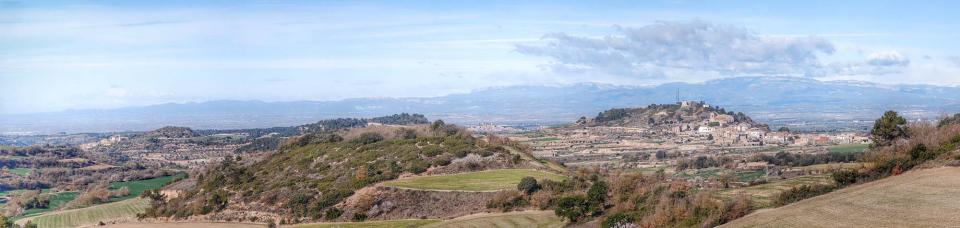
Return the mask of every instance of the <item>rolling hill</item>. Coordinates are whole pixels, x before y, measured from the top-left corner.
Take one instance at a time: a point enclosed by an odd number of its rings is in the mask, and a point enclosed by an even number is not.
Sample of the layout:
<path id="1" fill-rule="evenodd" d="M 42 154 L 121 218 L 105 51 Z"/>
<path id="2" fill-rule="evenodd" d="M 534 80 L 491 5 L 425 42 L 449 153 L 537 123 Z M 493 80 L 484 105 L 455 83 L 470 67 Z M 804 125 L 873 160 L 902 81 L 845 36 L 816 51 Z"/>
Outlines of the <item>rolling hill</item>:
<path id="1" fill-rule="evenodd" d="M 850 187 L 778 208 L 763 210 L 757 212 L 723 225 L 720 227 L 941 227 L 945 224 L 960 224 L 960 199 L 960 167 L 942 167 L 914 171 L 868 183 Z"/>

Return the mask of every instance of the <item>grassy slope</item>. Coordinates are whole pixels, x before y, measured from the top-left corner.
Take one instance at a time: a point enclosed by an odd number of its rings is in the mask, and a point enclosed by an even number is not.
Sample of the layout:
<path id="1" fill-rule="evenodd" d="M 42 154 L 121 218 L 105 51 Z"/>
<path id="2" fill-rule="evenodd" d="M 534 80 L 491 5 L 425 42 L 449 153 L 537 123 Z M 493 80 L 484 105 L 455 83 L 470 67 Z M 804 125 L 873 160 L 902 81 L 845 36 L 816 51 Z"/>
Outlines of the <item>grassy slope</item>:
<path id="1" fill-rule="evenodd" d="M 760 211 L 724 225 L 726 227 L 939 227 L 960 225 L 960 201 L 960 168 L 946 167 L 913 171 L 901 175 L 847 188 L 778 208 Z"/>
<path id="2" fill-rule="evenodd" d="M 56 212 L 31 218 L 29 219 L 41 227 L 76 227 L 82 225 L 96 224 L 101 221 L 119 221 L 135 219 L 137 213 L 143 212 L 149 205 L 147 201 L 143 199 L 130 199 L 112 203 L 98 205 L 90 207 Z"/>
<path id="3" fill-rule="evenodd" d="M 145 191 L 153 189 L 157 189 L 165 185 L 179 175 L 184 175 L 179 173 L 178 175 L 161 177 L 142 180 L 122 182 L 114 182 L 109 185 L 109 189 L 114 190 L 126 187 L 130 190 L 130 194 L 127 196 L 114 199 L 111 199 L 111 201 L 117 201 L 129 199 L 137 197 Z"/>
<path id="4" fill-rule="evenodd" d="M 441 222 L 441 220 L 435 219 L 411 219 L 407 220 L 395 220 L 379 221 L 357 222 L 328 223 L 322 223 L 308 224 L 296 225 L 293 227 L 302 228 L 372 228 L 394 228 L 417 227 L 421 227 L 430 224 Z"/>
<path id="5" fill-rule="evenodd" d="M 26 176 L 33 170 L 29 168 L 12 168 L 14 169 L 9 169 L 9 172 L 12 173 L 22 176 Z"/>
<path id="6" fill-rule="evenodd" d="M 489 191 L 515 188 L 523 177 L 530 176 L 540 179 L 562 180 L 564 177 L 560 175 L 531 169 L 501 169 L 499 170 L 491 170 L 476 172 L 462 173 L 447 175 L 414 177 L 384 182 L 383 184 L 387 186 L 416 189 L 435 190 L 476 191 Z"/>
<path id="7" fill-rule="evenodd" d="M 339 228 L 370 227 L 375 228 L 412 227 L 435 228 L 483 227 L 522 227 L 526 228 L 545 227 L 563 227 L 565 224 L 561 218 L 556 216 L 553 211 L 522 211 L 520 212 L 496 213 L 486 213 L 469 215 L 449 220 L 424 219 L 376 221 L 360 222 L 330 223 L 321 223 L 296 225 L 293 227 L 310 228 Z"/>
<path id="8" fill-rule="evenodd" d="M 50 203 L 48 208 L 38 208 L 30 209 L 25 211 L 17 217 L 27 217 L 46 212 L 51 211 L 59 207 L 64 204 L 73 200 L 77 196 L 77 192 L 60 192 L 56 193 L 53 193 L 50 199 Z"/>
<path id="9" fill-rule="evenodd" d="M 844 144 L 840 145 L 831 146 L 827 149 L 831 152 L 842 153 L 851 153 L 862 152 L 866 151 L 869 147 L 869 144 Z"/>
<path id="10" fill-rule="evenodd" d="M 444 228 L 463 227 L 521 227 L 525 228 L 544 227 L 563 227 L 565 224 L 561 218 L 556 216 L 553 211 L 524 211 L 520 212 L 515 212 L 487 214 L 470 215 L 425 226 L 423 228 L 435 228 L 440 227 Z"/>
<path id="11" fill-rule="evenodd" d="M 745 194 L 750 196 L 754 202 L 754 206 L 758 208 L 769 207 L 776 195 L 783 191 L 788 190 L 796 186 L 804 185 L 823 184 L 829 184 L 834 181 L 827 175 L 811 175 L 809 176 L 803 176 L 785 180 L 777 181 L 765 184 L 757 185 L 743 188 L 731 189 L 720 191 L 721 196 L 728 197 L 738 194 Z"/>

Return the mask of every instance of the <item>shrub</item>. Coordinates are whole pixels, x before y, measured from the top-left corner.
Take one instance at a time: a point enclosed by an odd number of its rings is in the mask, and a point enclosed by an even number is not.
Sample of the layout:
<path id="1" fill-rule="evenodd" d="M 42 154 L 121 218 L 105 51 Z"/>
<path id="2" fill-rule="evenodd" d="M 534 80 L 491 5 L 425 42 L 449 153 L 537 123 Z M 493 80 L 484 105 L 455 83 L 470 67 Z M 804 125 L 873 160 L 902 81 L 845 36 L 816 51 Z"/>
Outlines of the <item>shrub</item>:
<path id="1" fill-rule="evenodd" d="M 353 216 L 352 220 L 355 222 L 360 222 L 364 221 L 367 217 L 366 214 L 362 213 L 355 213 Z"/>
<path id="2" fill-rule="evenodd" d="M 332 220 L 338 218 L 342 215 L 343 211 L 337 208 L 331 208 L 327 210 L 326 210 L 324 214 L 324 218 L 327 220 Z"/>
<path id="3" fill-rule="evenodd" d="M 430 166 L 430 164 L 425 161 L 418 159 L 416 160 L 409 161 L 406 171 L 416 174 L 419 174 L 425 172 Z"/>
<path id="4" fill-rule="evenodd" d="M 779 194 L 776 199 L 774 203 L 779 206 L 785 205 L 794 202 L 820 195 L 828 193 L 836 188 L 835 186 L 831 185 L 802 185 L 790 189 Z"/>
<path id="5" fill-rule="evenodd" d="M 384 138 L 381 134 L 374 132 L 366 132 L 361 134 L 358 138 L 354 140 L 354 142 L 362 144 L 370 144 L 382 141 Z"/>
<path id="6" fill-rule="evenodd" d="M 537 181 L 534 177 L 529 177 L 529 176 L 521 179 L 520 183 L 518 185 L 518 190 L 524 193 L 525 194 L 531 194 L 539 190 L 540 187 Z"/>
<path id="7" fill-rule="evenodd" d="M 586 197 L 579 195 L 574 196 L 570 196 L 562 197 L 558 199 L 554 211 L 556 215 L 566 219 L 571 222 L 577 222 L 584 217 L 587 213 L 589 205 L 588 205 Z"/>
<path id="8" fill-rule="evenodd" d="M 600 227 L 607 228 L 620 227 L 633 222 L 633 219 L 628 216 L 627 214 L 621 213 L 614 213 L 614 214 L 607 216 L 602 222 Z"/>
<path id="9" fill-rule="evenodd" d="M 542 210 L 545 209 L 549 208 L 552 204 L 553 199 L 553 195 L 551 192 L 545 191 L 536 191 L 538 192 L 532 194 L 530 197 L 530 204 L 535 207 Z"/>
<path id="10" fill-rule="evenodd" d="M 503 211 L 509 211 L 517 207 L 523 206 L 527 204 L 526 200 L 524 200 L 523 195 L 520 191 L 512 190 L 504 190 L 506 191 L 501 191 L 488 202 L 487 207 L 490 208 L 499 208 Z"/>

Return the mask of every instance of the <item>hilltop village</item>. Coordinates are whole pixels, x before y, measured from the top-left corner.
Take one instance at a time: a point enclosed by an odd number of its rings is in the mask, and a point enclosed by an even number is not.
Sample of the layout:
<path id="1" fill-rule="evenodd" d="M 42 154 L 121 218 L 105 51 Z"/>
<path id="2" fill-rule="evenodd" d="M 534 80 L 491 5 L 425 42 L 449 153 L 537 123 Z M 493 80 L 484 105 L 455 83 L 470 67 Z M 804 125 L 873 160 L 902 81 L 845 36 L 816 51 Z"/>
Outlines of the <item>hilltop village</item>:
<path id="1" fill-rule="evenodd" d="M 557 161 L 571 167 L 597 167 L 623 169 L 638 169 L 652 171 L 663 170 L 668 173 L 681 172 L 696 172 L 695 168 L 726 167 L 732 170 L 762 174 L 755 178 L 742 180 L 747 182 L 764 177 L 796 176 L 806 174 L 788 166 L 778 165 L 763 156 L 774 157 L 779 153 L 800 156 L 824 156 L 833 151 L 864 151 L 871 141 L 864 133 L 856 132 L 822 133 L 808 133 L 792 132 L 786 128 L 771 130 L 767 125 L 755 122 L 745 114 L 728 111 L 701 101 L 682 101 L 675 104 L 654 104 L 641 108 L 627 108 L 611 109 L 600 113 L 594 118 L 582 117 L 572 125 L 522 133 L 501 132 L 513 139 L 527 143 L 535 156 Z M 707 165 L 696 164 L 692 167 L 686 164 L 703 161 L 722 164 Z"/>

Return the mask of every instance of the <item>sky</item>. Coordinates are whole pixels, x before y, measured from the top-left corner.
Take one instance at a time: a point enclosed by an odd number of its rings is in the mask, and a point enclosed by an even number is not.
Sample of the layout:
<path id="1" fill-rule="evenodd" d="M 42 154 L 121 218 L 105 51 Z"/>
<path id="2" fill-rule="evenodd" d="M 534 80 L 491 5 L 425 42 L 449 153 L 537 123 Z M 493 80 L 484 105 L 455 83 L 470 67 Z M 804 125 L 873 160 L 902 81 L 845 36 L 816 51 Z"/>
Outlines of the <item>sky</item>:
<path id="1" fill-rule="evenodd" d="M 0 113 L 29 113 L 81 109 L 103 109 L 177 102 L 198 102 L 223 99 L 272 101 L 331 100 L 359 97 L 424 97 L 467 92 L 483 88 L 518 85 L 561 85 L 586 82 L 625 85 L 655 85 L 670 82 L 696 82 L 737 76 L 785 76 L 814 78 L 820 80 L 857 80 L 886 84 L 960 85 L 960 13 L 959 1 L 449 1 L 0 1 Z"/>

